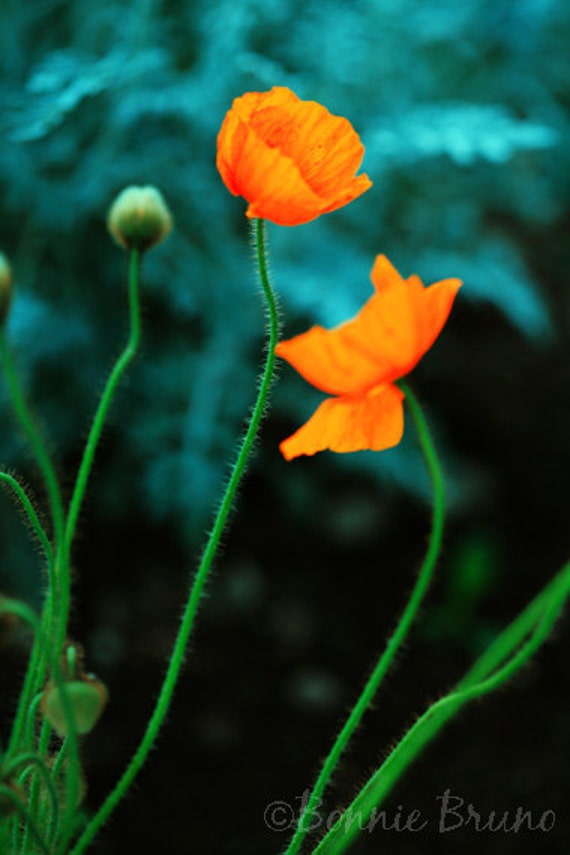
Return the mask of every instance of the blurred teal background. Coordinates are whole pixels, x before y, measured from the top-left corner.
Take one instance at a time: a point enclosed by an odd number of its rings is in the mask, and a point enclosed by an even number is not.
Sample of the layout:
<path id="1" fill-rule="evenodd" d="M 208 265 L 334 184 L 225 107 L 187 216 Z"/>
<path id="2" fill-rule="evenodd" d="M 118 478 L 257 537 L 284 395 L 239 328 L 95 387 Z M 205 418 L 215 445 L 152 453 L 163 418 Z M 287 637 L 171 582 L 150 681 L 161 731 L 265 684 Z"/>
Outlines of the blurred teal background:
<path id="1" fill-rule="evenodd" d="M 413 384 L 428 411 L 449 479 L 450 527 L 440 575 L 429 606 L 390 689 L 341 774 L 332 801 L 342 803 L 409 718 L 452 683 L 470 659 L 552 574 L 567 556 L 570 454 L 569 148 L 570 6 L 562 0 L 381 0 L 266 0 L 97 2 L 3 1 L 0 35 L 0 247 L 12 261 L 17 286 L 8 330 L 24 380 L 70 488 L 96 398 L 126 335 L 125 259 L 106 234 L 105 215 L 116 193 L 129 183 L 153 183 L 162 190 L 173 212 L 177 230 L 144 261 L 144 348 L 111 414 L 76 551 L 77 595 L 74 627 L 113 698 L 89 759 L 93 804 L 114 778 L 153 699 L 191 571 L 253 395 L 265 326 L 252 271 L 244 202 L 229 195 L 215 170 L 215 137 L 234 96 L 282 84 L 350 119 L 367 147 L 363 166 L 375 186 L 351 206 L 300 228 L 270 228 L 274 274 L 288 336 L 315 322 L 332 325 L 354 314 L 370 292 L 369 274 L 375 254 L 385 252 L 404 275 L 418 273 L 426 283 L 457 275 L 465 282 L 442 338 L 414 373 Z M 276 447 L 311 411 L 319 396 L 285 365 L 214 581 L 161 757 L 152 760 L 135 797 L 111 825 L 102 852 L 120 852 L 123 840 L 155 840 L 168 822 L 173 854 L 197 833 L 204 852 L 273 852 L 284 842 L 262 828 L 263 801 L 302 793 L 402 604 L 427 536 L 429 487 L 410 425 L 401 447 L 384 454 L 328 455 L 285 464 Z M 569 783 L 558 765 L 570 746 L 559 703 L 568 681 L 556 656 L 562 637 L 516 688 L 464 717 L 431 756 L 443 777 L 427 761 L 399 800 L 432 800 L 448 786 L 498 809 L 533 801 L 555 809 Z M 2 497 L 0 588 L 37 603 L 42 593 L 37 563 L 8 500 Z M 24 444 L 13 427 L 4 385 L 0 385 L 0 461 L 42 492 Z M 421 839 L 436 851 L 480 851 L 481 839 L 468 834 Z M 560 852 L 570 821 L 562 816 L 555 830 L 539 842 L 543 851 Z M 519 852 L 526 838 L 484 837 L 488 852 Z M 418 851 L 411 835 L 390 836 L 391 853 Z M 238 807 L 233 789 L 245 764 L 253 780 Z M 215 789 L 225 806 L 222 819 L 212 808 Z M 379 851 L 374 837 L 359 844 L 362 853 Z"/>

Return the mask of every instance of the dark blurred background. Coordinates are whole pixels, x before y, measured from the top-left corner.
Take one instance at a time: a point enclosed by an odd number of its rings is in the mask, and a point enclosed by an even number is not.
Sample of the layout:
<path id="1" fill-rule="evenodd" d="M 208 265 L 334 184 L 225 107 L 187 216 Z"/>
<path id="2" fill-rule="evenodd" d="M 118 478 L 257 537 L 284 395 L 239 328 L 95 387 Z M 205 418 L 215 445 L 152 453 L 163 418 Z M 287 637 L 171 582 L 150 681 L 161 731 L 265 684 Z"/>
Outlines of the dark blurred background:
<path id="1" fill-rule="evenodd" d="M 347 803 L 404 728 L 463 673 L 474 658 L 568 557 L 570 442 L 569 154 L 570 6 L 562 0 L 382 0 L 288 0 L 102 1 L 3 0 L 0 36 L 0 248 L 12 261 L 17 289 L 8 329 L 25 386 L 47 432 L 69 492 L 97 397 L 126 335 L 125 259 L 106 234 L 105 215 L 116 193 L 129 183 L 157 184 L 173 211 L 177 228 L 166 244 L 149 254 L 144 267 L 144 345 L 106 428 L 74 555 L 76 579 L 72 632 L 87 650 L 87 663 L 110 687 L 110 707 L 84 747 L 88 808 L 98 806 L 133 752 L 155 700 L 188 586 L 254 392 L 265 327 L 251 264 L 244 201 L 229 196 L 215 169 L 215 135 L 234 96 L 282 84 L 350 119 L 367 147 L 363 166 L 375 186 L 351 206 L 298 229 L 270 228 L 274 274 L 288 336 L 318 322 L 329 326 L 352 316 L 370 293 L 369 273 L 375 254 L 385 252 L 405 277 L 416 272 L 428 283 L 453 275 L 465 280 L 446 331 L 413 375 L 413 386 L 426 407 L 448 477 L 449 522 L 439 574 L 416 629 L 334 780 L 324 812 Z M 426 544 L 431 493 L 410 423 L 401 447 L 383 454 L 323 455 L 286 465 L 276 447 L 314 408 L 319 395 L 285 366 L 213 578 L 173 707 L 156 752 L 93 849 L 103 852 L 277 853 L 287 837 L 265 828 L 263 810 L 274 799 L 298 804 L 403 606 Z M 422 833 L 377 831 L 363 836 L 353 852 L 535 852 L 562 853 L 569 837 L 567 626 L 561 623 L 552 641 L 508 689 L 468 709 L 412 768 L 386 805 L 388 815 L 419 809 L 430 823 Z M 483 813 L 555 810 L 557 822 L 549 833 L 438 832 L 439 797 L 448 789 Z M 38 606 L 42 593 L 39 561 L 8 498 L 2 495 L 0 589 Z M 37 473 L 13 422 L 3 382 L 0 386 L 0 460 L 43 495 Z M 25 660 L 26 638 L 2 651 L 0 706 L 5 737 Z"/>

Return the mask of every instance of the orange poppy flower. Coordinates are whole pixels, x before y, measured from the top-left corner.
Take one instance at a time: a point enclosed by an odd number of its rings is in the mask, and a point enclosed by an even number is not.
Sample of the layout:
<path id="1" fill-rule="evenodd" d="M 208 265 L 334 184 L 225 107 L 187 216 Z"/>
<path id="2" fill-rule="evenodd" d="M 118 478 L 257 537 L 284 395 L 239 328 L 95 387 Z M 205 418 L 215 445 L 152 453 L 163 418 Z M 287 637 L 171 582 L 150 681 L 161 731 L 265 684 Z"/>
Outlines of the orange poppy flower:
<path id="1" fill-rule="evenodd" d="M 302 101 L 287 87 L 274 87 L 268 92 L 251 92 L 235 99 L 223 122 L 217 141 L 217 167 L 225 184 L 232 194 L 242 196 L 248 201 L 247 216 L 267 219 L 279 225 L 293 226 L 308 222 L 323 214 L 340 208 L 365 192 L 373 184 L 365 174 L 355 176 L 364 155 L 364 147 L 349 121 L 345 118 L 334 116 L 323 106 L 313 101 Z"/>
<path id="2" fill-rule="evenodd" d="M 301 455 L 311 455 L 326 449 L 338 452 L 349 452 L 367 449 L 382 450 L 398 444 L 403 434 L 403 393 L 394 382 L 409 373 L 437 338 L 448 317 L 461 280 L 447 279 L 425 288 L 417 275 L 404 280 L 384 255 L 378 255 L 370 275 L 376 291 L 354 318 L 331 330 L 316 325 L 305 333 L 277 344 L 276 353 L 287 361 L 312 385 L 333 397 L 326 399 L 306 423 L 279 446 L 284 457 L 289 460 Z"/>

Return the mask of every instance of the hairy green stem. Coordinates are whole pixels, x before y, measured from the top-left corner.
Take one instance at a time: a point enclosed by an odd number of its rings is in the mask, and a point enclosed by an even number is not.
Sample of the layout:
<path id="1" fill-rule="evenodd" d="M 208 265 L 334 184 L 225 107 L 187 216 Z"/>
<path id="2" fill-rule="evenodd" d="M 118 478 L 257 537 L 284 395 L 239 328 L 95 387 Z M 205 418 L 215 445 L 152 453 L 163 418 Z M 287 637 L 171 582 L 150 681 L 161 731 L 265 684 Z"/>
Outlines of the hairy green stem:
<path id="1" fill-rule="evenodd" d="M 43 477 L 52 517 L 54 548 L 58 549 L 62 541 L 64 529 L 64 510 L 61 490 L 53 463 L 47 449 L 40 430 L 28 405 L 19 383 L 12 355 L 3 329 L 0 329 L 0 353 L 13 409 L 18 422 L 29 443 L 35 459 Z M 47 667 L 47 653 L 42 638 L 51 638 L 57 609 L 58 593 L 64 581 L 60 577 L 58 565 L 50 559 L 48 550 L 48 587 L 42 612 L 41 625 L 43 631 L 35 636 L 20 696 L 10 739 L 10 751 L 16 750 L 21 736 L 23 723 L 31 699 L 44 680 Z M 29 518 L 35 528 L 34 520 L 26 506 Z M 42 537 L 40 536 L 41 544 L 46 548 Z M 40 535 L 40 529 L 35 530 Z"/>
<path id="2" fill-rule="evenodd" d="M 48 848 L 44 839 L 30 812 L 17 794 L 6 785 L 0 784 L 0 796 L 10 801 L 21 816 L 26 828 L 29 829 L 31 836 L 34 838 L 42 853 L 46 855 L 50 855 Z M 29 849 L 26 851 L 29 853 Z"/>
<path id="3" fill-rule="evenodd" d="M 129 255 L 128 289 L 129 299 L 129 336 L 127 342 L 112 369 L 98 404 L 84 450 L 68 510 L 60 559 L 62 567 L 66 568 L 65 577 L 67 584 L 62 587 L 58 618 L 57 649 L 61 650 L 65 641 L 71 601 L 70 566 L 72 545 L 81 509 L 102 431 L 119 384 L 137 353 L 141 336 L 141 318 L 139 288 L 141 252 L 132 248 Z M 79 763 L 77 737 L 73 711 L 62 685 L 62 701 L 68 727 L 69 767 L 66 771 L 66 797 L 67 809 L 64 814 L 57 852 L 64 852 L 72 832 L 79 784 Z"/>
<path id="4" fill-rule="evenodd" d="M 24 396 L 19 384 L 14 363 L 4 330 L 0 328 L 0 351 L 11 401 L 17 419 L 29 443 L 44 480 L 52 515 L 55 544 L 59 543 L 63 534 L 64 524 L 64 515 L 63 502 L 60 488 L 53 463 L 47 451 L 43 438 Z"/>
<path id="5" fill-rule="evenodd" d="M 570 562 L 527 608 L 501 634 L 478 660 L 453 691 L 430 706 L 408 731 L 314 850 L 314 855 L 339 855 L 349 847 L 355 838 L 373 818 L 376 810 L 411 763 L 452 717 L 468 702 L 493 691 L 514 675 L 543 644 L 570 593 Z"/>
<path id="6" fill-rule="evenodd" d="M 445 513 L 444 482 L 441 468 L 425 417 L 413 393 L 404 383 L 400 383 L 405 395 L 417 432 L 421 448 L 431 477 L 433 489 L 433 506 L 431 531 L 427 550 L 410 597 L 394 632 L 329 753 L 301 814 L 295 832 L 284 855 L 297 855 L 306 836 L 310 831 L 314 814 L 320 804 L 323 794 L 346 747 L 375 696 L 382 682 L 410 628 L 429 586 L 441 547 Z"/>
<path id="7" fill-rule="evenodd" d="M 127 343 L 115 364 L 108 379 L 95 414 L 82 457 L 69 507 L 65 525 L 62 554 L 60 559 L 66 582 L 62 587 L 58 618 L 57 646 L 59 650 L 65 639 L 70 606 L 70 578 L 69 565 L 73 540 L 81 508 L 102 430 L 119 383 L 136 354 L 140 339 L 141 327 L 139 289 L 140 251 L 131 249 L 129 259 L 129 275 L 128 279 L 130 323 L 130 331 Z"/>
<path id="8" fill-rule="evenodd" d="M 53 550 L 46 533 L 38 517 L 31 501 L 23 488 L 14 476 L 4 471 L 0 471 L 0 481 L 13 491 L 22 507 L 31 526 L 42 547 L 49 566 L 53 565 Z"/>
<path id="9" fill-rule="evenodd" d="M 105 801 L 84 830 L 69 855 L 78 855 L 84 851 L 128 790 L 145 761 L 154 743 L 168 710 L 184 659 L 186 649 L 207 579 L 237 491 L 245 471 L 267 403 L 274 372 L 275 356 L 274 352 L 278 337 L 279 325 L 277 305 L 269 279 L 264 221 L 258 218 L 254 223 L 255 248 L 259 277 L 266 302 L 269 324 L 267 351 L 256 400 L 211 531 L 196 574 L 190 587 L 189 594 L 164 680 L 153 712 L 141 741 L 123 774 Z"/>
<path id="10" fill-rule="evenodd" d="M 47 836 L 48 841 L 51 841 L 55 833 L 59 819 L 59 801 L 56 789 L 49 770 L 45 762 L 36 754 L 27 751 L 27 753 L 17 756 L 4 771 L 4 776 L 9 777 L 14 770 L 23 765 L 27 768 L 19 775 L 18 784 L 22 785 L 25 778 L 32 771 L 34 767 L 39 771 L 43 779 L 46 790 L 49 795 L 52 807 Z"/>

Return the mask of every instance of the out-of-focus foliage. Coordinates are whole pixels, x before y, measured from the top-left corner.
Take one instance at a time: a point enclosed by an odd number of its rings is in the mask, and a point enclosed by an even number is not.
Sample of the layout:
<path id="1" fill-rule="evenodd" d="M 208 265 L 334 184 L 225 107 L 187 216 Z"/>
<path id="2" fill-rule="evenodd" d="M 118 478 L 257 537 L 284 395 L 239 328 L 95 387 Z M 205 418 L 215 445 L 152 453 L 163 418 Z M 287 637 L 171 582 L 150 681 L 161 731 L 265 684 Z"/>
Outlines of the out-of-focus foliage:
<path id="1" fill-rule="evenodd" d="M 570 6 L 554 0 L 439 0 L 425 5 L 407 0 L 295 0 L 141 1 L 133 3 L 44 0 L 28 3 L 6 0 L 0 34 L 0 124 L 1 248 L 11 257 L 18 286 L 9 328 L 25 378 L 60 458 L 74 463 L 105 374 L 125 335 L 124 261 L 105 233 L 104 216 L 115 194 L 130 182 L 156 184 L 163 192 L 176 218 L 177 231 L 145 264 L 146 344 L 126 390 L 115 407 L 103 457 L 107 478 L 97 482 L 102 513 L 136 512 L 154 519 L 179 518 L 191 538 L 200 531 L 223 479 L 228 458 L 251 400 L 264 327 L 252 279 L 243 202 L 228 195 L 214 168 L 216 133 L 232 98 L 246 91 L 284 84 L 350 118 L 367 147 L 364 165 L 375 187 L 348 208 L 297 229 L 272 229 L 275 277 L 290 334 L 313 322 L 335 324 L 354 313 L 370 291 L 368 276 L 375 254 L 384 251 L 404 274 L 418 272 L 426 282 L 452 275 L 466 280 L 460 300 L 492 303 L 510 324 L 541 347 L 557 327 L 545 280 L 563 275 L 548 237 L 563 223 L 569 183 L 568 112 Z M 356 456 L 332 462 L 388 472 L 407 489 L 423 491 L 423 465 L 406 444 L 385 461 Z M 276 416 L 292 428 L 313 404 L 312 392 L 287 372 L 274 399 Z M 24 448 L 14 434 L 2 390 L 0 459 L 19 467 Z M 477 355 L 462 353 L 451 324 L 439 351 L 462 361 Z M 476 476 L 458 461 L 457 496 Z M 261 460 L 279 474 L 275 446 L 263 450 Z M 436 377 L 440 361 L 435 353 L 422 370 L 425 377 Z M 547 270 L 529 245 L 540 246 L 549 261 Z"/>

